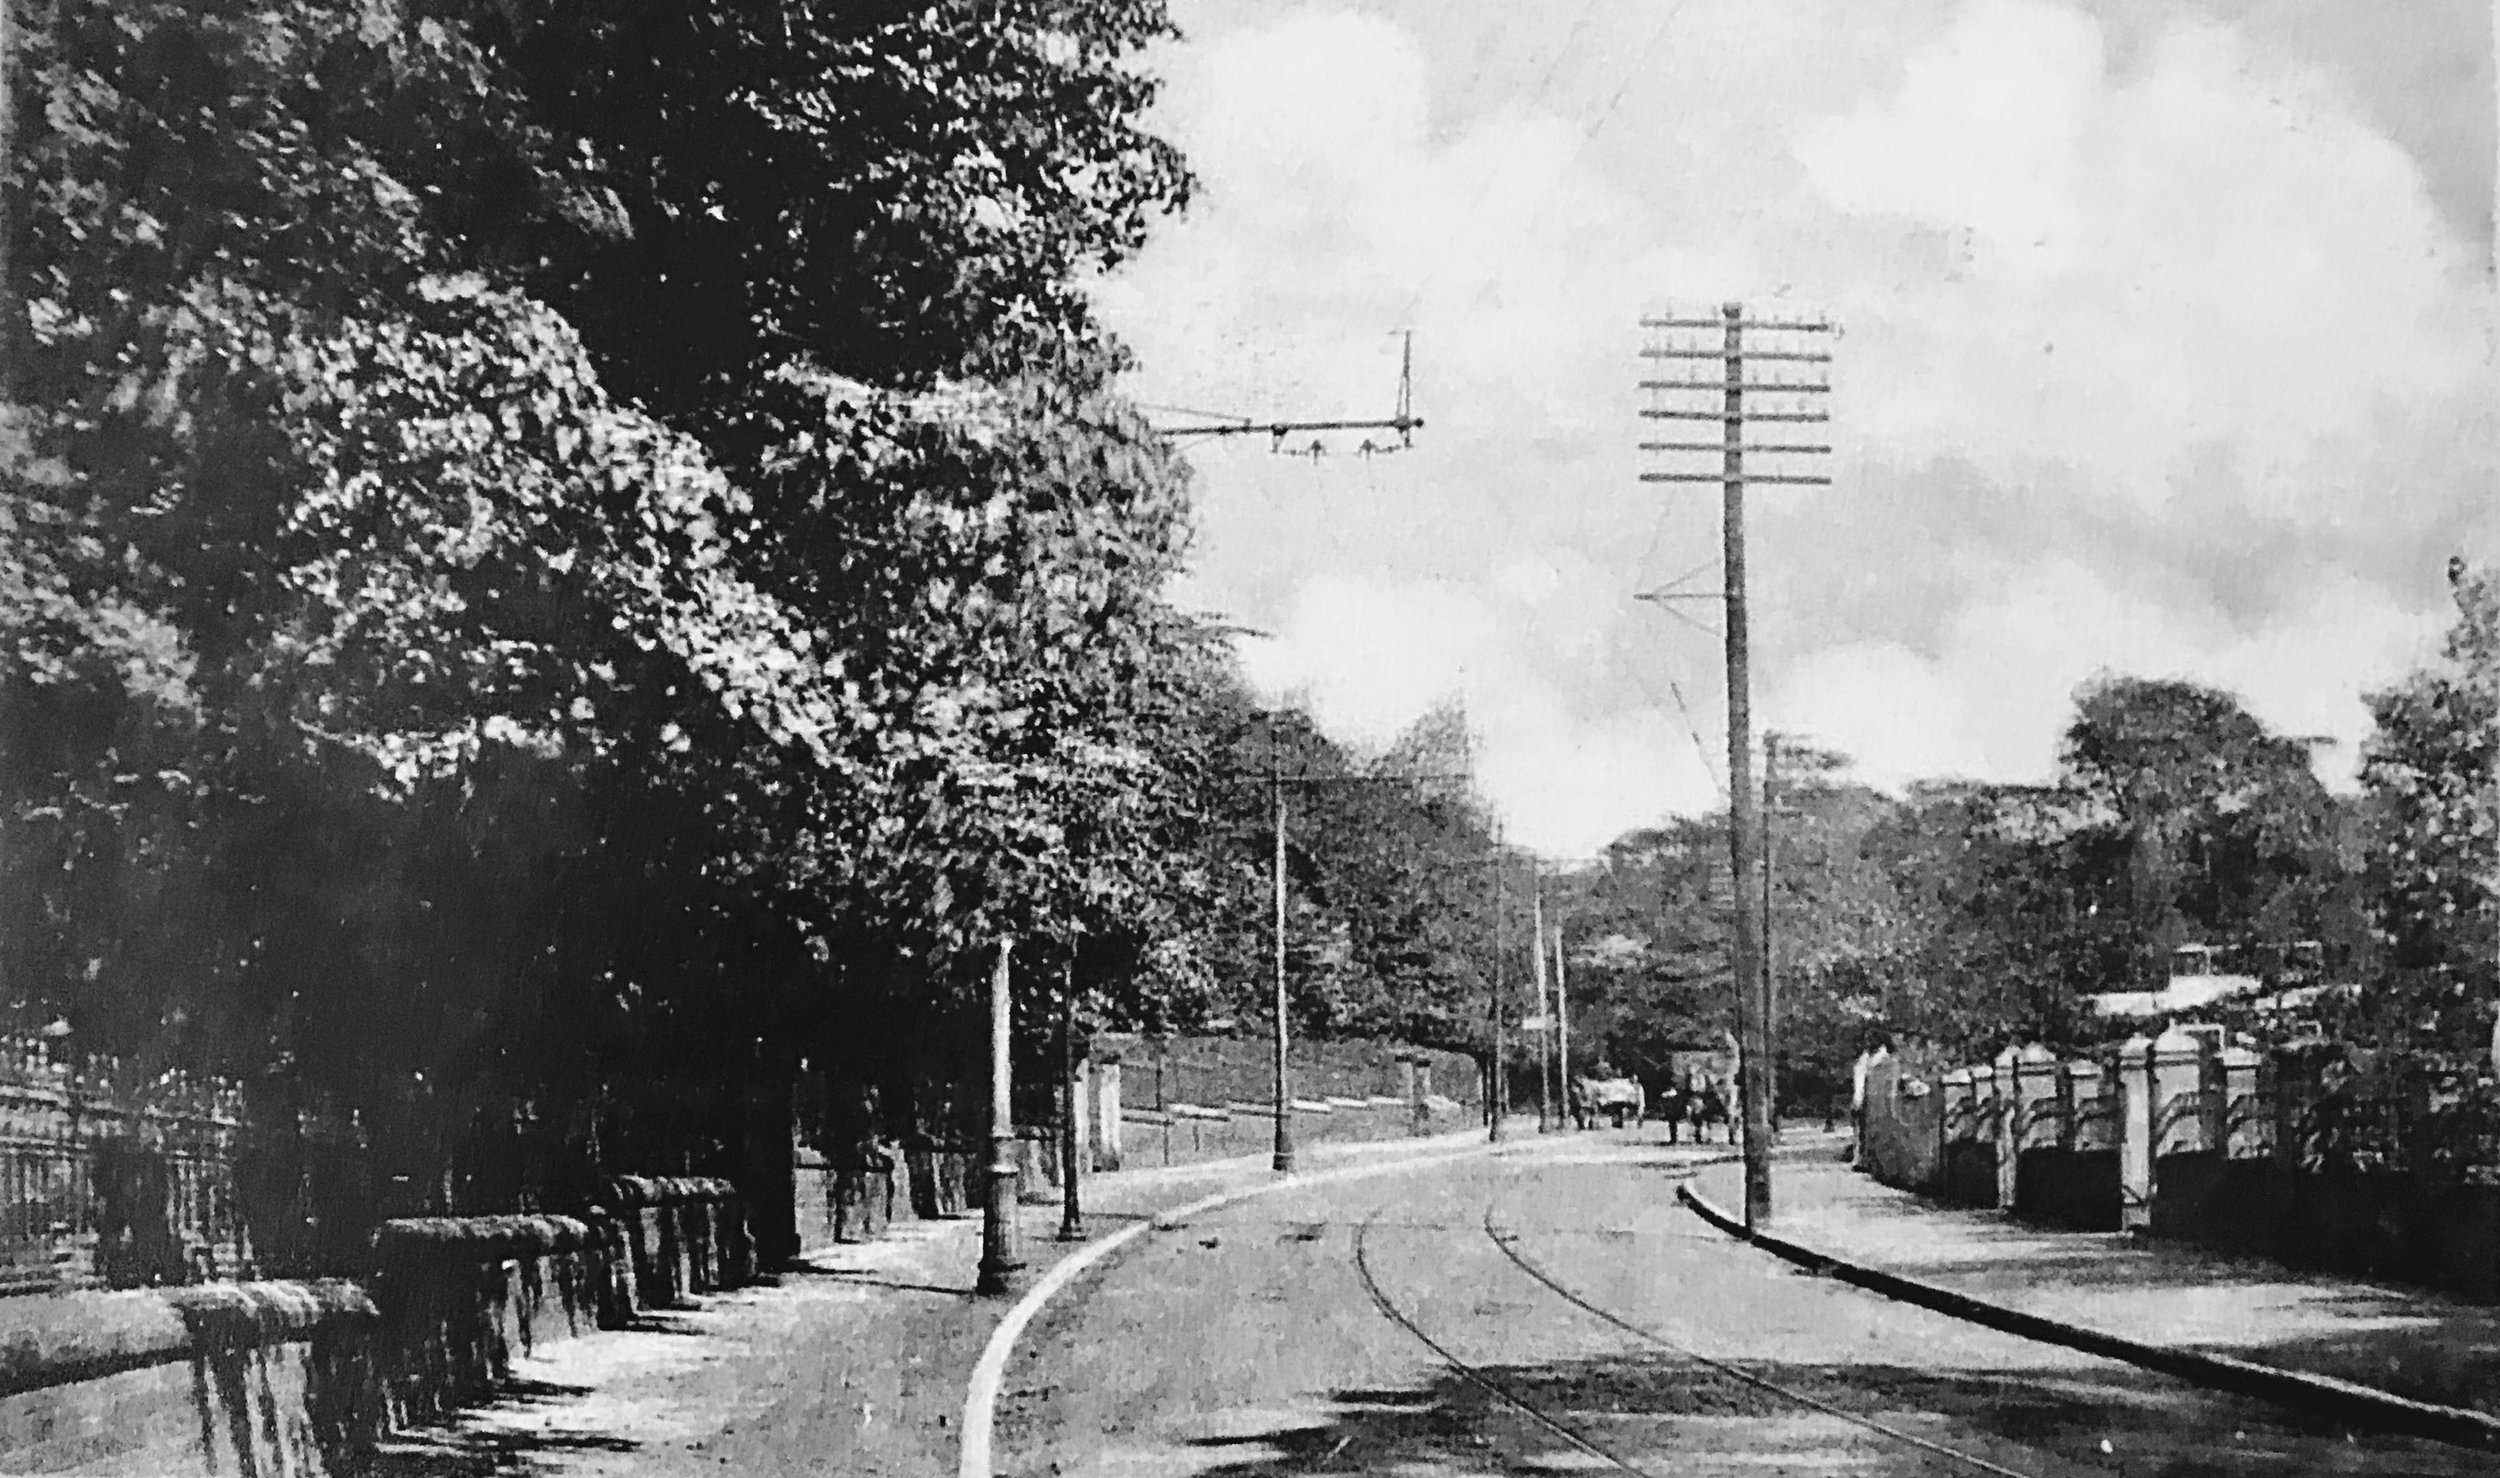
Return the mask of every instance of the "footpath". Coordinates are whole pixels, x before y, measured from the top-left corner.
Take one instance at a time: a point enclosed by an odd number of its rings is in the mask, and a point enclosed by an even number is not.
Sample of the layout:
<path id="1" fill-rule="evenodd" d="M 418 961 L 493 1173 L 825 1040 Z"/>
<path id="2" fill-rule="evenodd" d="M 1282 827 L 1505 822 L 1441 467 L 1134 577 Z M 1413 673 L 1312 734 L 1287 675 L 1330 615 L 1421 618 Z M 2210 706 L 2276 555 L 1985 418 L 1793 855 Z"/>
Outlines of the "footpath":
<path id="1" fill-rule="evenodd" d="M 582 1335 L 513 1361 L 513 1379 L 496 1400 L 463 1413 L 454 1424 L 396 1435 L 379 1453 L 370 1478 L 684 1478 L 690 1475 L 938 1475 L 954 1473 L 967 1380 L 1012 1299 L 982 1299 L 973 1293 L 981 1226 L 978 1216 L 933 1222 L 899 1218 L 879 1242 L 823 1247 L 765 1284 L 697 1300 L 697 1306 L 651 1318 L 642 1328 Z M 1178 1204 L 1275 1179 L 1264 1154 L 1230 1160 L 1088 1177 L 1080 1188 L 1088 1232 L 1097 1240 Z M 1305 1174 L 1370 1162 L 1450 1154 L 1484 1142 L 1480 1127 L 1441 1136 L 1306 1146 L 1299 1157 Z M 1085 1244 L 1055 1241 L 1061 1213 L 1055 1200 L 1019 1207 L 1028 1286 Z"/>
<path id="2" fill-rule="evenodd" d="M 2370 1421 L 2487 1446 L 2500 1442 L 2500 1309 L 2466 1304 L 2435 1292 L 2306 1275 L 2268 1261 L 2230 1257 L 2129 1233 L 2074 1233 L 2031 1228 L 2000 1212 L 1952 1209 L 1882 1184 L 1838 1161 L 1835 1152 L 1784 1153 L 1775 1162 L 1773 1231 L 1786 1250 L 1828 1262 L 1821 1270 L 1884 1291 L 1894 1278 L 1984 1307 L 1946 1310 L 1969 1315 L 2000 1309 L 2053 1327 L 2014 1332 L 2109 1336 L 2154 1365 L 2165 1352 L 2182 1356 L 2167 1367 L 2186 1378 L 2306 1403 L 2319 1401 L 2367 1413 Z M 1741 1171 L 1729 1165 L 1704 1171 L 1695 1188 L 1716 1208 L 1733 1213 L 1742 1205 Z M 2293 1381 L 2269 1381 L 2270 1372 L 2289 1372 Z M 2360 1388 L 2347 1398 L 2334 1383 Z M 2441 1407 L 2480 1415 L 2456 1417 Z"/>

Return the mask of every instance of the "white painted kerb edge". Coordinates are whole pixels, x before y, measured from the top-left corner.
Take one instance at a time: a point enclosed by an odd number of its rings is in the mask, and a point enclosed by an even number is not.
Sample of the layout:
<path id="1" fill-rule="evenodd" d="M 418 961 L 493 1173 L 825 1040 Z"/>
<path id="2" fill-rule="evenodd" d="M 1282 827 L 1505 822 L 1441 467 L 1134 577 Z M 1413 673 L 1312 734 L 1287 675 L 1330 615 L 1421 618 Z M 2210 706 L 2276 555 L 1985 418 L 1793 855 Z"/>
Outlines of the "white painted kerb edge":
<path id="1" fill-rule="evenodd" d="M 1009 1311 L 993 1333 L 971 1375 L 963 1417 L 958 1478 L 994 1478 L 991 1452 L 995 1402 L 1018 1338 L 1047 1301 L 1097 1263 L 1149 1231 L 1166 1230 L 1187 1219 L 1227 1205 L 1286 1190 L 1424 1168 L 1524 1147 L 1484 1145 L 1452 1152 L 1340 1168 L 1308 1175 L 1298 1175 L 1216 1194 L 1161 1212 L 1080 1249 L 1051 1268 Z"/>

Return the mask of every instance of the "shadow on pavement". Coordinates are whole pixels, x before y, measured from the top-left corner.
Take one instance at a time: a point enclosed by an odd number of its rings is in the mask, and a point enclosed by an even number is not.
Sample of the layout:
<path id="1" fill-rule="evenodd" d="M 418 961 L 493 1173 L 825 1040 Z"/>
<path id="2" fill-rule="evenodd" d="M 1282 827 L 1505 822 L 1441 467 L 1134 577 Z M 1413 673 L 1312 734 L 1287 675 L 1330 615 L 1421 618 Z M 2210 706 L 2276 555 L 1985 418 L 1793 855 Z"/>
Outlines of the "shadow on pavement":
<path id="1" fill-rule="evenodd" d="M 2309 1337 L 2265 1344 L 2205 1343 L 2198 1347 L 2281 1368 L 2324 1374 L 2371 1386 L 2416 1400 L 2500 1414 L 2500 1343 L 2445 1338 L 2419 1320 L 2398 1323 L 2392 1315 L 2389 1326 L 2372 1329 L 2344 1326 Z M 2347 1319 L 2369 1317 L 2347 1313 Z"/>
<path id="2" fill-rule="evenodd" d="M 544 1473 L 549 1465 L 541 1460 L 564 1454 L 638 1452 L 642 1444 L 603 1433 L 574 1430 L 530 1430 L 525 1426 L 496 1425 L 497 1420 L 526 1422 L 534 1411 L 583 1395 L 588 1388 L 549 1382 L 514 1380 L 500 1386 L 493 1401 L 464 1413 L 468 1419 L 458 1426 L 424 1427 L 393 1435 L 351 1470 L 355 1478 L 517 1478 Z"/>
<path id="3" fill-rule="evenodd" d="M 839 1286 L 871 1288 L 924 1293 L 969 1299 L 979 1297 L 975 1289 L 968 1286 L 945 1286 L 884 1278 L 866 1270 L 812 1269 L 810 1275 L 824 1278 Z"/>
<path id="4" fill-rule="evenodd" d="M 2500 1413 L 2500 1317 L 2435 1292 L 2386 1289 L 2265 1261 L 2120 1234 L 2061 1232 L 1886 1192 L 1851 1195 L 1827 1205 L 1855 1225 L 1841 1238 L 1806 1213 L 1795 1230 L 1799 1240 L 1934 1284 L 2124 1335 L 2362 1383 L 2408 1398 Z M 2159 1317 L 2165 1306 L 2187 1311 L 2192 1299 L 2201 1316 Z M 2234 1314 L 2234 1298 L 2250 1300 L 2246 1318 Z M 2101 1296 L 2115 1300 L 2104 1314 L 2094 1304 Z"/>
<path id="5" fill-rule="evenodd" d="M 2349 1440 L 2341 1430 L 2116 1372 L 2036 1378 L 1865 1365 L 1759 1364 L 1752 1372 L 1843 1410 L 2026 1472 L 2122 1471 L 2137 1478 L 2201 1478 L 2319 1471 L 2436 1474 L 2488 1472 L 2487 1457 L 2461 1449 L 2394 1439 Z M 1486 1367 L 1485 1377 L 1625 1459 L 1710 1471 L 1771 1465 L 1778 1470 L 1905 1476 L 1941 1472 L 1939 1455 L 1873 1432 L 1680 1358 L 1588 1360 Z M 1333 1391 L 1329 1420 L 1285 1429 L 1206 1435 L 1189 1442 L 1209 1460 L 1192 1471 L 1213 1478 L 1446 1470 L 1546 1475 L 1588 1459 L 1475 1384 L 1452 1373 L 1421 1389 Z"/>

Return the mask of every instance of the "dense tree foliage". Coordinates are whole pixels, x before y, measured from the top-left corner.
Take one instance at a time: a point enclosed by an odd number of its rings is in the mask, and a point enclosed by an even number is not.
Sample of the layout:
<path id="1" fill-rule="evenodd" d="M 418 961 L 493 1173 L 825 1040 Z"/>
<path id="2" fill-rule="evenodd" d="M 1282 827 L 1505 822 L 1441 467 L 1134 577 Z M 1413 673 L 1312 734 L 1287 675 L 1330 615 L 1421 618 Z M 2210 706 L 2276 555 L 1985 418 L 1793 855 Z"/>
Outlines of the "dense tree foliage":
<path id="1" fill-rule="evenodd" d="M 2370 699 L 2376 730 L 2365 752 L 2365 779 L 2376 810 L 2368 870 L 2371 920 L 2383 940 L 2405 1004 L 2400 1020 L 2448 1038 L 2450 1046 L 2487 1042 L 2489 1012 L 2500 997 L 2500 575 L 2458 563 L 2449 571 L 2459 611 L 2437 660 Z"/>
<path id="2" fill-rule="evenodd" d="M 2338 971 L 2365 972 L 2373 959 L 2355 843 L 2362 809 L 2327 793 L 2310 768 L 2307 744 L 2270 733 L 2226 694 L 2179 682 L 2104 678 L 2080 690 L 2053 786 L 1924 781 L 1894 797 L 1849 780 L 1847 758 L 1788 743 L 1767 800 L 1768 932 L 1786 1093 L 1809 1104 L 1847 1090 L 1847 1063 L 1875 1041 L 1918 1042 L 1955 1055 L 1989 1053 L 2017 1041 L 2076 1047 L 2125 1028 L 2090 1017 L 2083 996 L 2160 985 L 2174 946 L 2197 942 L 2277 976 L 2310 940 Z M 1725 944 L 1731 916 L 1724 813 L 1625 836 L 1610 849 L 1605 868 L 1570 880 L 1587 935 L 1579 953 L 1592 986 L 1587 1042 L 1629 1067 L 1663 1063 L 1666 1051 L 1715 1045 L 1735 1023 Z"/>
<path id="3" fill-rule="evenodd" d="M 0 986 L 29 1022 L 59 1015 L 91 1046 L 351 1097 L 422 1173 L 521 1122 L 570 1160 L 707 1152 L 736 1104 L 669 1101 L 684 1080 L 775 1074 L 859 1036 L 881 1003 L 947 1009 L 997 937 L 1085 938 L 1124 968 L 1177 935 L 1174 834 L 1203 693 L 1224 681 L 1210 642 L 1162 596 L 1188 538 L 1184 469 L 1106 387 L 1120 360 L 1091 324 L 1079 276 L 1119 259 L 1189 187 L 1178 157 L 1137 124 L 1154 90 L 1136 54 L 1168 29 L 1159 3 L 687 7 L 141 0 L 24 12 L 8 188 L 13 354 L 1 437 Z"/>
<path id="4" fill-rule="evenodd" d="M 1288 773 L 1289 983 L 1297 1029 L 1480 1041 L 1488 824 L 1466 790 L 1463 734 L 1445 714 L 1386 756 L 1359 757 L 1247 696 L 1217 633 L 1168 602 L 1190 533 L 1187 471 L 1112 388 L 1124 359 L 1093 323 L 1083 279 L 1123 258 L 1191 188 L 1181 159 L 1140 123 L 1156 89 L 1139 56 L 1171 31 L 1160 0 L 585 6 L 562 0 L 119 0 L 22 8 L 9 177 L 9 370 L 0 431 L 0 989 L 21 1026 L 60 1020 L 86 1047 L 246 1075 L 275 1098 L 328 1097 L 361 1110 L 391 1171 L 432 1204 L 494 1204 L 596 1168 L 717 1162 L 735 1152 L 750 1089 L 770 1108 L 803 1059 L 832 1073 L 834 1117 L 879 1089 L 892 1127 L 960 1125 L 978 1069 L 980 984 L 1009 940 L 1029 1058 L 1072 992 L 1090 1022 L 1147 1027 L 1265 1020 L 1272 772 Z"/>

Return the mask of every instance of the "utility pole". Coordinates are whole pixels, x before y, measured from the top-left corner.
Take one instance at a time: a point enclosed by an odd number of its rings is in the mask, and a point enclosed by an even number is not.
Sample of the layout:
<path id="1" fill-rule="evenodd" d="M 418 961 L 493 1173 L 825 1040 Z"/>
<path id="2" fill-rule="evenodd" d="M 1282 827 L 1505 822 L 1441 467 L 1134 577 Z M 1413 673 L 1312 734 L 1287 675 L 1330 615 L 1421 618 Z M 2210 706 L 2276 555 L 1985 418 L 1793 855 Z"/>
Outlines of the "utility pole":
<path id="1" fill-rule="evenodd" d="M 1061 1122 L 1060 1145 L 1063 1217 L 1057 1238 L 1065 1243 L 1087 1239 L 1080 1198 L 1080 1159 L 1084 1141 L 1078 1121 L 1078 1082 L 1079 1064 L 1073 945 L 1069 959 L 1064 963 L 1060 1027 L 1061 1066 L 1060 1077 Z"/>
<path id="2" fill-rule="evenodd" d="M 1506 1071 L 1507 1042 L 1503 1006 L 1504 982 L 1503 953 L 1504 940 L 1503 829 L 1497 820 L 1492 870 L 1493 924 L 1493 954 L 1489 1000 L 1492 1047 L 1486 1089 L 1490 1142 L 1499 1143 L 1505 1138 L 1503 1117 L 1507 1106 Z"/>
<path id="3" fill-rule="evenodd" d="M 1012 1106 L 1010 940 L 999 941 L 990 987 L 991 1045 L 990 1163 L 987 1174 L 982 1251 L 975 1288 L 983 1295 L 997 1295 L 1013 1291 L 1017 1275 L 1024 1267 L 1017 1238 L 1015 1135 Z"/>
<path id="4" fill-rule="evenodd" d="M 1561 921 L 1558 917 L 1552 934 L 1555 999 L 1557 1056 L 1568 1123 L 1576 1129 L 1580 1121 L 1569 1112 L 1573 1089 L 1569 1043 L 1569 1025 L 1567 983 Z"/>
<path id="5" fill-rule="evenodd" d="M 1278 1173 L 1292 1173 L 1297 1163 L 1292 1119 L 1293 1105 L 1289 1046 L 1287 821 L 1285 794 L 1287 786 L 1358 785 L 1464 779 L 1464 775 L 1440 774 L 1338 775 L 1285 775 L 1281 769 L 1281 753 L 1274 733 L 1270 733 L 1270 765 L 1263 776 L 1254 771 L 1237 772 L 1230 778 L 1263 780 L 1270 790 L 1272 839 L 1273 1083 L 1275 1125 L 1271 1168 Z"/>
<path id="6" fill-rule="evenodd" d="M 1274 1123 L 1272 1169 L 1278 1173 L 1291 1173 L 1296 1165 L 1296 1153 L 1293 1135 L 1287 1011 L 1287 916 L 1284 788 L 1281 766 L 1271 743 L 1271 786 L 1273 825 L 1274 981 L 1273 985 Z"/>
<path id="7" fill-rule="evenodd" d="M 1762 1011 L 1766 1021 L 1775 1025 L 1778 1020 L 1778 1005 L 1773 912 L 1775 852 L 1774 819 L 1779 810 L 1776 774 L 1782 735 L 1766 729 L 1763 736 L 1763 784 L 1761 802 Z M 1776 1128 L 1779 1085 L 1775 1055 L 1766 1068 L 1769 1080 L 1767 1096 Z"/>
<path id="8" fill-rule="evenodd" d="M 1537 1040 L 1539 1102 L 1538 1132 L 1544 1134 L 1552 1132 L 1552 1088 L 1549 1054 L 1552 1026 L 1544 945 L 1541 877 L 1540 872 L 1532 877 L 1532 948 L 1533 976 L 1537 994 L 1537 1019 L 1540 1030 Z"/>
<path id="9" fill-rule="evenodd" d="M 1772 1023 L 1757 914 L 1757 895 L 1744 492 L 1752 484 L 1829 485 L 1828 475 L 1747 469 L 1748 453 L 1781 457 L 1826 455 L 1828 444 L 1749 443 L 1747 424 L 1827 422 L 1830 414 L 1811 398 L 1828 392 L 1829 351 L 1804 346 L 1831 332 L 1828 320 L 1748 319 L 1741 303 L 1728 302 L 1715 319 L 1664 317 L 1643 322 L 1669 337 L 1644 349 L 1642 357 L 1673 362 L 1716 361 L 1722 373 L 1715 378 L 1698 369 L 1670 370 L 1668 378 L 1642 381 L 1642 388 L 1665 398 L 1641 412 L 1646 418 L 1720 423 L 1719 440 L 1643 442 L 1644 452 L 1718 455 L 1717 472 L 1677 468 L 1642 473 L 1643 482 L 1720 484 L 1722 495 L 1722 572 L 1728 705 L 1727 755 L 1733 912 L 1731 976 L 1738 1003 L 1746 1225 L 1753 1228 L 1771 1221 L 1770 1130 Z M 1715 332 L 1717 343 L 1675 337 L 1678 333 Z M 1769 336 L 1770 347 L 1748 345 L 1748 330 Z M 1796 378 L 1781 366 L 1804 366 L 1815 378 Z M 1768 397 L 1768 407 L 1747 401 L 1749 394 Z"/>

